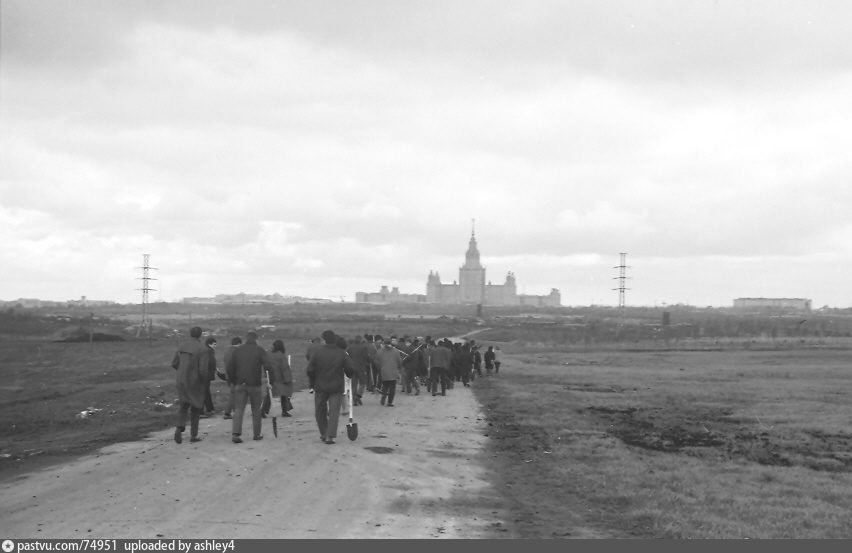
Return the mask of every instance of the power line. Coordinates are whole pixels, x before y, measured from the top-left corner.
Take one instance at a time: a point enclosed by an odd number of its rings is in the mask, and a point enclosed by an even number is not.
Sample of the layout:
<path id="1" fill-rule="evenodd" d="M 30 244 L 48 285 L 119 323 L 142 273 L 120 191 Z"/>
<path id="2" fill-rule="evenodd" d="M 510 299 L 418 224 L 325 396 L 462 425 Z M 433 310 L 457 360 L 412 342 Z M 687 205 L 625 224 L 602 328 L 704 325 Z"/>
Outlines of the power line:
<path id="1" fill-rule="evenodd" d="M 157 290 L 150 287 L 150 281 L 157 279 L 150 276 L 150 270 L 159 270 L 149 265 L 150 254 L 143 254 L 143 265 L 136 268 L 142 270 L 142 277 L 136 277 L 142 280 L 142 288 L 136 289 L 142 291 L 142 319 L 139 327 L 138 327 L 136 336 L 139 337 L 143 328 L 147 331 L 148 337 L 150 340 L 151 334 L 152 321 L 148 312 L 149 297 L 148 292 Z"/>
<path id="2" fill-rule="evenodd" d="M 614 288 L 611 290 L 617 290 L 619 293 L 618 307 L 623 308 L 626 304 L 625 291 L 630 289 L 626 287 L 626 280 L 630 277 L 627 277 L 626 272 L 627 268 L 626 261 L 627 252 L 620 252 L 620 264 L 613 268 L 619 269 L 619 277 L 612 277 L 620 282 L 618 288 Z"/>

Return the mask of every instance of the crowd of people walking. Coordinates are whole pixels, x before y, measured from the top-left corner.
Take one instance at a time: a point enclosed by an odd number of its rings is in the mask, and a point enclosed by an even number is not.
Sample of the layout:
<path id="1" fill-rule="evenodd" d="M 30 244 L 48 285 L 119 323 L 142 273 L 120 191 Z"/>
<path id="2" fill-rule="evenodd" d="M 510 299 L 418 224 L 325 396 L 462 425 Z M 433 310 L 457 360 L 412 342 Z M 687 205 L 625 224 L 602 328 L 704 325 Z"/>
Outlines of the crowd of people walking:
<path id="1" fill-rule="evenodd" d="M 325 444 L 335 444 L 341 412 L 349 409 L 344 404 L 348 381 L 353 405 L 362 405 L 366 393 L 378 395 L 380 406 L 394 407 L 398 394 L 418 396 L 422 390 L 434 397 L 444 396 L 458 384 L 468 388 L 476 378 L 499 374 L 499 347 L 489 346 L 483 355 L 475 340 L 434 339 L 430 336 L 421 337 L 369 334 L 357 335 L 349 339 L 328 329 L 309 344 L 305 356 L 309 389 L 314 398 L 314 414 L 321 440 Z M 268 351 L 258 344 L 258 334 L 251 330 L 244 338 L 234 337 L 226 350 L 221 368 L 215 356 L 216 339 L 210 336 L 202 343 L 202 329 L 196 326 L 190 329 L 190 336 L 179 344 L 172 363 L 176 376 L 179 404 L 174 440 L 181 444 L 188 418 L 190 423 L 190 442 L 200 441 L 198 434 L 199 419 L 215 412 L 209 383 L 217 377 L 228 383 L 228 395 L 223 417 L 231 422 L 231 438 L 234 443 L 242 443 L 243 419 L 246 407 L 250 407 L 253 440 L 263 440 L 262 421 L 280 400 L 281 417 L 289 417 L 292 409 L 293 373 L 283 340 L 275 340 Z"/>

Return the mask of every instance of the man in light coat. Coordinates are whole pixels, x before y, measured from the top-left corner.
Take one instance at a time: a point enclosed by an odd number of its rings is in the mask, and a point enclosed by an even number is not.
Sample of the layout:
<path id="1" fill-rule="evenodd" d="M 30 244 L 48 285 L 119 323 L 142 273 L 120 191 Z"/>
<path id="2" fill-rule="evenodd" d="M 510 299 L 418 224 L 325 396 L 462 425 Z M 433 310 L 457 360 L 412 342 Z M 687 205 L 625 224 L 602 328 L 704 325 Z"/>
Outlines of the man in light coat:
<path id="1" fill-rule="evenodd" d="M 402 365 L 402 357 L 399 350 L 396 348 L 397 338 L 393 335 L 390 339 L 383 342 L 383 346 L 377 351 L 375 360 L 379 368 L 382 382 L 381 392 L 382 396 L 381 400 L 381 404 L 392 408 L 395 395 L 397 379 L 401 378 Z"/>
<path id="2" fill-rule="evenodd" d="M 172 367 L 177 371 L 176 380 L 179 402 L 180 403 L 174 437 L 175 443 L 182 444 L 182 433 L 185 429 L 187 419 L 189 415 L 190 425 L 191 442 L 197 442 L 202 439 L 198 436 L 199 420 L 204 404 L 206 387 L 209 380 L 208 376 L 209 356 L 208 348 L 201 342 L 202 329 L 198 326 L 190 328 L 190 337 L 182 341 L 179 345 L 172 361 Z"/>

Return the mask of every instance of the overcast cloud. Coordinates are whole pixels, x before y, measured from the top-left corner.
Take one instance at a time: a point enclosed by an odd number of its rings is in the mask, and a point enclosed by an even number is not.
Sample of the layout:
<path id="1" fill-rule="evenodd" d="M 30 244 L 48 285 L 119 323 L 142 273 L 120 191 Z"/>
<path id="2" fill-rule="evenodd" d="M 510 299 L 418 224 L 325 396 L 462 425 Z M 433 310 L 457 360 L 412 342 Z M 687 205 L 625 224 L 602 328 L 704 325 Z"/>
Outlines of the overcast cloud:
<path id="1" fill-rule="evenodd" d="M 655 0 L 651 1 L 184 1 L 4 0 L 0 6 L 0 260 L 3 275 L 0 299 L 105 299 L 138 303 L 143 252 L 151 255 L 156 300 L 242 292 L 354 300 L 354 294 L 388 285 L 407 293 L 424 293 L 428 271 L 437 270 L 445 283 L 458 279 L 473 220 L 488 280 L 498 284 L 513 270 L 521 292 L 540 295 L 559 288 L 564 305 L 617 304 L 618 252 L 628 252 L 628 305 L 730 305 L 735 297 L 807 297 L 817 306 L 848 307 L 852 247 L 850 131 L 852 120 L 852 4 L 842 1 Z"/>

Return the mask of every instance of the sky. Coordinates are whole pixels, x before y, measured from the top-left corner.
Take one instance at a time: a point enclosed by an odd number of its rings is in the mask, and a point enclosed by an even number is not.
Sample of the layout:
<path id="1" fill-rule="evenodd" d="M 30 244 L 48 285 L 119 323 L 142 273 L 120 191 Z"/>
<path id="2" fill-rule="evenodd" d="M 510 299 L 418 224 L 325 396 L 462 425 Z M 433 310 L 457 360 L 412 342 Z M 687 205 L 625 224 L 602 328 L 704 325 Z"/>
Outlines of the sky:
<path id="1" fill-rule="evenodd" d="M 513 271 L 520 293 L 544 295 L 557 288 L 565 306 L 618 305 L 621 253 L 625 253 L 627 306 L 683 305 L 728 307 L 738 297 L 808 297 L 815 307 L 852 307 L 849 282 L 852 265 L 852 4 L 843 0 L 555 0 L 373 1 L 155 0 L 2 0 L 0 15 L 0 299 L 141 301 L 143 254 L 150 255 L 150 302 L 242 292 L 354 301 L 356 293 L 397 286 L 402 293 L 424 294 L 430 270 L 453 283 L 474 230 L 487 280 L 498 285 Z"/>

